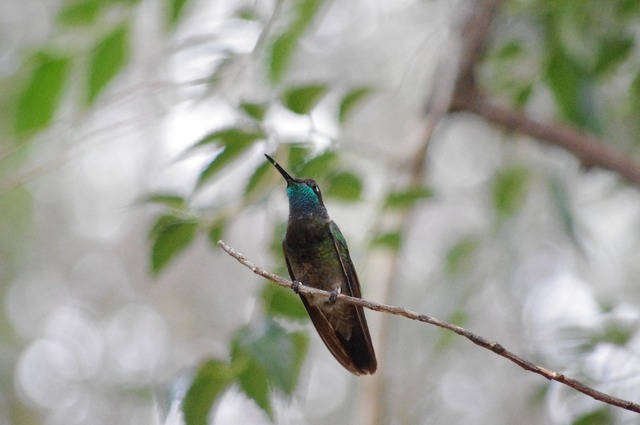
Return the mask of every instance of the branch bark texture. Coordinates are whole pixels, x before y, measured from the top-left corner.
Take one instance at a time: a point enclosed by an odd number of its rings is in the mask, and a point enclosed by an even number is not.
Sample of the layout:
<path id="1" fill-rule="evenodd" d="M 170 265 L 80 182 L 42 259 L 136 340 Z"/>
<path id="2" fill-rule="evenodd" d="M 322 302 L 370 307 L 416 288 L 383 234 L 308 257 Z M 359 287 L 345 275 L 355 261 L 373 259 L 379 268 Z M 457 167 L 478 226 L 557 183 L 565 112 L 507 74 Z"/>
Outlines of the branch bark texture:
<path id="1" fill-rule="evenodd" d="M 368 301 L 363 299 L 351 297 L 340 293 L 335 301 L 359 306 L 375 311 L 395 315 L 422 322 L 446 329 L 466 338 L 475 344 L 511 361 L 526 370 L 540 375 L 546 378 L 568 386 L 601 402 L 635 412 L 640 414 L 640 404 L 612 396 L 597 390 L 577 380 L 535 364 L 507 350 L 502 344 L 485 338 L 461 327 L 441 320 L 400 307 Z M 257 266 L 244 256 L 221 240 L 217 244 L 231 256 L 254 273 L 272 282 L 284 287 L 291 288 L 292 282 Z M 306 286 L 300 284 L 298 292 L 328 298 L 332 295 L 326 291 Z"/>

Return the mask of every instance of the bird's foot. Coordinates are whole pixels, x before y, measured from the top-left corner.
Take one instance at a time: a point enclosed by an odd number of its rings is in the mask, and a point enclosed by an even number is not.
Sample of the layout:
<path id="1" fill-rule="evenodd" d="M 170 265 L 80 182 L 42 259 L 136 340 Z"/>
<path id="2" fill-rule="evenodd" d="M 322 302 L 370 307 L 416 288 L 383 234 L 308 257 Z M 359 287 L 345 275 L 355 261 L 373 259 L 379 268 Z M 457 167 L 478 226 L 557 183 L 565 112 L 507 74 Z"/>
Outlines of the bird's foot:
<path id="1" fill-rule="evenodd" d="M 340 288 L 339 288 L 332 290 L 328 299 L 329 303 L 333 304 L 336 301 L 338 294 L 342 293 L 341 292 Z"/>
<path id="2" fill-rule="evenodd" d="M 301 284 L 302 283 L 294 279 L 291 284 L 291 289 L 297 294 L 298 294 L 300 289 Z"/>

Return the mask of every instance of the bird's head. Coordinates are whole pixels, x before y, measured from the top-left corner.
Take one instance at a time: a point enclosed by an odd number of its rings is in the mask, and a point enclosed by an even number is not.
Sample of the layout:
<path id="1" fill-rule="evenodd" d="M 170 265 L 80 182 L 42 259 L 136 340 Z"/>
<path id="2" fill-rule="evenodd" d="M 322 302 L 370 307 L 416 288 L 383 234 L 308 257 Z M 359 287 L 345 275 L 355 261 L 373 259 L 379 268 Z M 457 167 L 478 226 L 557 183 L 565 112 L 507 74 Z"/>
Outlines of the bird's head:
<path id="1" fill-rule="evenodd" d="M 287 195 L 289 200 L 291 216 L 300 216 L 321 213 L 326 214 L 321 193 L 319 187 L 315 181 L 311 179 L 299 179 L 293 177 L 272 158 L 265 154 L 266 157 L 271 163 L 280 173 L 287 182 Z"/>

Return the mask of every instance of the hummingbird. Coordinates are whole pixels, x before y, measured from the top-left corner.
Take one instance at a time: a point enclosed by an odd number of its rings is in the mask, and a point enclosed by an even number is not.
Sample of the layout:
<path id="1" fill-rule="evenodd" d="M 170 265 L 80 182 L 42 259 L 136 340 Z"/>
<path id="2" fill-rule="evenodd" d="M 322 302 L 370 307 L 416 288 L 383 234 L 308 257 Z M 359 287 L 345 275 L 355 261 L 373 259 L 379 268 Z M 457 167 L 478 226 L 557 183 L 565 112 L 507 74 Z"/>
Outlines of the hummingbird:
<path id="1" fill-rule="evenodd" d="M 287 194 L 289 202 L 289 213 L 286 233 L 283 242 L 283 250 L 287 268 L 295 289 L 301 283 L 308 286 L 331 292 L 329 299 L 299 294 L 315 328 L 328 349 L 341 365 L 355 375 L 372 374 L 376 371 L 377 362 L 365 316 L 362 307 L 335 302 L 338 293 L 361 298 L 361 292 L 358 277 L 350 256 L 346 241 L 338 227 L 331 219 L 324 204 L 319 187 L 314 180 L 294 178 L 272 158 L 265 154 L 266 157 L 285 179 L 287 183 Z"/>

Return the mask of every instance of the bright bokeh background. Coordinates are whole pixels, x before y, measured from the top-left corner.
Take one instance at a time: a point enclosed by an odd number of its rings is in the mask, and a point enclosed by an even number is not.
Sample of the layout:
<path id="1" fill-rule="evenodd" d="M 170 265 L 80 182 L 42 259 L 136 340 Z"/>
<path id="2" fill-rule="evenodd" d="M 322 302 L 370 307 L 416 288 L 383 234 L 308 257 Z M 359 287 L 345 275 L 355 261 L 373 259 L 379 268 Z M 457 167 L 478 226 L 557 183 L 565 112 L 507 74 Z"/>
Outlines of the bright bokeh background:
<path id="1" fill-rule="evenodd" d="M 167 190 L 189 195 L 208 154 L 183 155 L 184 151 L 207 132 L 228 124 L 235 117 L 232 105 L 240 99 L 267 97 L 270 89 L 261 67 L 260 52 L 252 51 L 261 30 L 255 22 L 229 18 L 238 7 L 235 1 L 190 1 L 178 27 L 168 34 L 161 28 L 163 3 L 158 0 L 143 0 L 135 8 L 117 7 L 102 23 L 131 12 L 133 50 L 128 65 L 89 110 L 75 104 L 81 85 L 70 87 L 53 125 L 27 142 L 2 144 L 3 184 L 0 195 L 0 424 L 112 424 L 177 423 L 176 404 L 188 387 L 195 366 L 206 357 L 226 358 L 232 333 L 256 317 L 256 295 L 265 284 L 201 236 L 156 279 L 150 275 L 148 231 L 161 208 L 141 201 L 148 193 Z M 606 171 L 584 171 L 569 153 L 500 131 L 477 118 L 457 114 L 441 121 L 430 145 L 425 183 L 435 193 L 413 212 L 398 257 L 389 302 L 442 319 L 453 320 L 527 358 L 629 400 L 640 400 L 637 324 L 639 318 L 640 192 Z M 364 183 L 363 199 L 356 204 L 328 201 L 329 212 L 346 235 L 367 299 L 382 299 L 393 257 L 368 247 L 368 233 L 385 220 L 378 210 L 385 190 L 399 181 L 408 156 L 420 142 L 424 103 L 456 51 L 455 28 L 469 4 L 463 1 L 384 1 L 326 2 L 311 32 L 301 43 L 289 76 L 290 81 L 327 81 L 341 88 L 365 84 L 376 89 L 343 129 L 336 126 L 328 111 L 338 101 L 329 95 L 314 116 L 314 143 L 319 151 L 331 146 L 341 151 L 341 161 L 359 173 Z M 389 318 L 390 339 L 376 349 L 387 357 L 379 372 L 385 383 L 384 402 L 392 424 L 513 424 L 567 424 L 602 405 L 574 391 L 524 372 L 502 359 L 444 331 L 398 318 Z M 361 423 L 371 406 L 364 395 L 374 378 L 354 378 L 341 369 L 311 331 L 311 347 L 294 397 L 274 400 L 276 424 Z M 62 36 L 54 18 L 62 5 L 60 1 L 4 0 L 0 13 L 0 96 L 6 105 L 27 53 L 48 41 L 60 49 L 78 49 L 91 38 L 91 30 Z M 306 139 L 311 122 L 280 109 L 270 112 L 268 124 L 279 137 L 259 144 L 190 200 L 202 211 L 233 205 L 253 169 L 286 138 Z M 226 242 L 268 269 L 283 265 L 283 258 L 271 255 L 273 230 L 288 214 L 282 183 L 274 179 L 273 192 L 257 203 L 238 210 L 224 236 Z M 513 166 L 528 169 L 526 196 L 518 213 L 501 221 L 491 203 L 495 176 Z M 214 424 L 269 423 L 268 417 L 234 386 L 219 401 L 211 419 Z M 225 71 L 222 85 L 211 87 L 206 78 L 228 52 L 247 56 Z M 543 89 L 535 93 L 530 109 L 535 116 L 553 118 L 550 94 Z M 623 345 L 596 339 L 611 329 L 628 333 Z M 245 2 L 264 16 L 273 2 Z M 375 336 L 380 326 L 380 314 L 367 312 Z M 9 114 L 0 119 L 2 136 L 9 140 Z M 615 412 L 618 423 L 633 423 L 634 414 Z M 570 214 L 574 233 L 567 233 L 565 214 Z M 448 270 L 456 252 L 461 255 L 454 271 Z"/>

